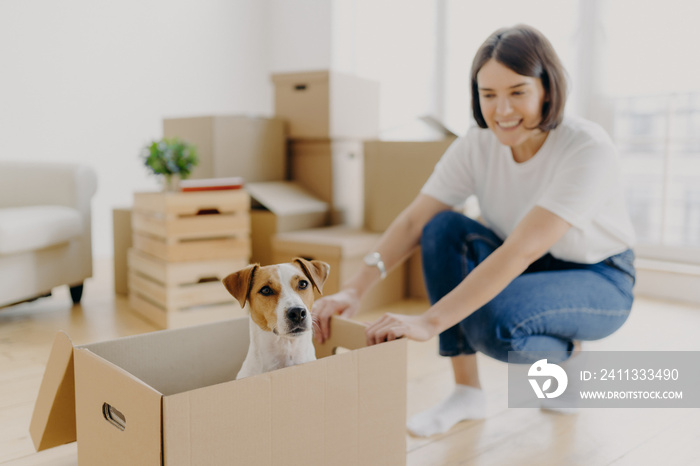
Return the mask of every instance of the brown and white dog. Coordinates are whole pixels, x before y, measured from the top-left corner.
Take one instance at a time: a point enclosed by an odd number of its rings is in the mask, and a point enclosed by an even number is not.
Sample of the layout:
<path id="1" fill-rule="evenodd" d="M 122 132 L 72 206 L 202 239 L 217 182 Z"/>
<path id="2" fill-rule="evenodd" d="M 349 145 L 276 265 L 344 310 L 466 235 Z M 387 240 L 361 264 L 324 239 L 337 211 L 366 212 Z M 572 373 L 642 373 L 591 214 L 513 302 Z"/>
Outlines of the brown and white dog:
<path id="1" fill-rule="evenodd" d="M 226 277 L 222 281 L 229 293 L 235 297 L 250 316 L 250 343 L 246 358 L 236 378 L 240 379 L 281 368 L 316 360 L 312 337 L 313 325 L 311 310 L 314 300 L 314 287 L 320 294 L 331 268 L 326 262 L 296 258 L 291 263 L 263 266 L 256 264 L 247 267 Z"/>

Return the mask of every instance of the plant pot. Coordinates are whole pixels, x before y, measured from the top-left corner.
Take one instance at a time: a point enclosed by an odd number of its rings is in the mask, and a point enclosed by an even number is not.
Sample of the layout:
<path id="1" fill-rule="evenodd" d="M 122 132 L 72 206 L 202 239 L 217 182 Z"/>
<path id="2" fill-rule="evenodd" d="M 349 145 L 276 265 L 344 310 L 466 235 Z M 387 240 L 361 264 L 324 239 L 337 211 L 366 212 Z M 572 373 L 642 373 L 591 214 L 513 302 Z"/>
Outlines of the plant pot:
<path id="1" fill-rule="evenodd" d="M 180 176 L 176 174 L 172 174 L 170 175 L 165 175 L 161 178 L 162 184 L 162 192 L 180 192 Z"/>

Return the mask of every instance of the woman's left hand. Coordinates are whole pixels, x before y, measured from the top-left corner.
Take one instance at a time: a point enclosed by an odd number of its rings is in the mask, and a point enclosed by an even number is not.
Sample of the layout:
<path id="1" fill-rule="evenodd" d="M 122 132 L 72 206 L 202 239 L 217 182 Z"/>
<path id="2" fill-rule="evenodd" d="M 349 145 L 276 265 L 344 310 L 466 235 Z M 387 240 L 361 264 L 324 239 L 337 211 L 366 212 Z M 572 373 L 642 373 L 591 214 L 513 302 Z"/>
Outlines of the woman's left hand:
<path id="1" fill-rule="evenodd" d="M 417 341 L 424 341 L 428 340 L 437 334 L 437 330 L 428 320 L 425 315 L 411 316 L 391 313 L 387 313 L 369 326 L 366 330 L 367 344 L 371 345 L 404 337 Z"/>

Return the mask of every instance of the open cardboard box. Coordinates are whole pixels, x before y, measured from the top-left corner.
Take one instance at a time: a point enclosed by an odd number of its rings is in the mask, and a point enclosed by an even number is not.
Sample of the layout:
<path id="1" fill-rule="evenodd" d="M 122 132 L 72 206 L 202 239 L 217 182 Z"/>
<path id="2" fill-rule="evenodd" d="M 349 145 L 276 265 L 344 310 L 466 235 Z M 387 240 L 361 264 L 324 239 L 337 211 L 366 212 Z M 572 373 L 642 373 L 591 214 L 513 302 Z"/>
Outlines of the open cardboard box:
<path id="1" fill-rule="evenodd" d="M 234 380 L 248 350 L 248 317 L 187 328 L 161 331 L 76 347 L 63 331 L 57 334 L 42 382 L 29 430 L 38 451 L 77 440 L 79 465 L 247 465 L 405 465 L 406 367 L 406 341 L 402 339 L 365 348 L 364 326 L 355 322 L 333 317 L 331 339 L 316 348 L 319 360 L 239 380 Z"/>

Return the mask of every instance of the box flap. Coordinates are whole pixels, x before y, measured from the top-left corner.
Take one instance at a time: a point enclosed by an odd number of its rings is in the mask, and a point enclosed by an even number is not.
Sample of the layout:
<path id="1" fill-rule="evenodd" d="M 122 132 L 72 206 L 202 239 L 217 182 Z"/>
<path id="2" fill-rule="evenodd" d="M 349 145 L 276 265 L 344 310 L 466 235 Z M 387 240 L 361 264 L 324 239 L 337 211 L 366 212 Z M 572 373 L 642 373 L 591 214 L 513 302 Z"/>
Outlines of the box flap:
<path id="1" fill-rule="evenodd" d="M 314 340 L 314 344 L 317 358 L 322 358 L 333 355 L 339 347 L 350 350 L 354 350 L 366 347 L 366 333 L 365 335 L 366 326 L 358 322 L 350 320 L 337 316 L 333 316 L 330 323 L 331 327 L 331 335 L 324 343 L 320 344 Z"/>
<path id="2" fill-rule="evenodd" d="M 55 338 L 42 381 L 30 425 L 30 434 L 37 451 L 43 450 L 76 441 L 75 387 L 74 372 L 73 344 L 65 332 L 59 332 Z"/>
<path id="3" fill-rule="evenodd" d="M 429 115 L 425 115 L 406 122 L 390 129 L 385 130 L 380 133 L 378 139 L 382 141 L 410 141 L 414 142 L 421 141 L 433 141 L 447 139 L 453 140 L 459 136 L 456 133 L 445 126 L 441 121 L 434 117 Z"/>
<path id="4" fill-rule="evenodd" d="M 257 203 L 277 215 L 287 215 L 304 214 L 312 212 L 327 212 L 329 208 L 328 204 L 315 197 L 299 185 L 293 182 L 280 181 L 278 182 L 268 182 L 248 183 L 246 188 L 252 199 L 253 204 Z"/>
<path id="5" fill-rule="evenodd" d="M 424 115 L 418 118 L 430 127 L 434 129 L 442 134 L 446 137 L 453 137 L 455 138 L 459 136 L 444 125 L 445 124 L 434 117 L 430 115 Z"/>

